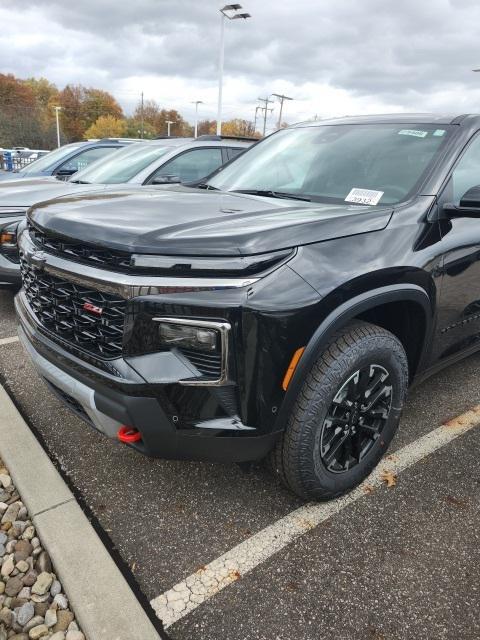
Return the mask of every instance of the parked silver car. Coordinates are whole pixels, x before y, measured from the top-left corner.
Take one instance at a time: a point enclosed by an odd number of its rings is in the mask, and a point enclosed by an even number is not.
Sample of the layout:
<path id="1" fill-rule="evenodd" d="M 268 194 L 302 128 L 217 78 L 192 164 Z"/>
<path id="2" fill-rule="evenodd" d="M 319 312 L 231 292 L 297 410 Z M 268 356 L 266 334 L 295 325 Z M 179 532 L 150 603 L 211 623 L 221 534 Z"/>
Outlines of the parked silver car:
<path id="1" fill-rule="evenodd" d="M 28 208 L 36 203 L 67 195 L 74 195 L 110 189 L 115 185 L 166 185 L 176 183 L 197 183 L 251 145 L 254 140 L 224 139 L 214 136 L 206 136 L 197 139 L 187 138 L 169 138 L 132 144 L 76 173 L 68 181 L 61 181 L 54 178 L 34 178 L 0 182 L 0 284 L 11 284 L 16 285 L 20 284 L 19 260 L 16 244 L 16 227 L 23 218 Z"/>

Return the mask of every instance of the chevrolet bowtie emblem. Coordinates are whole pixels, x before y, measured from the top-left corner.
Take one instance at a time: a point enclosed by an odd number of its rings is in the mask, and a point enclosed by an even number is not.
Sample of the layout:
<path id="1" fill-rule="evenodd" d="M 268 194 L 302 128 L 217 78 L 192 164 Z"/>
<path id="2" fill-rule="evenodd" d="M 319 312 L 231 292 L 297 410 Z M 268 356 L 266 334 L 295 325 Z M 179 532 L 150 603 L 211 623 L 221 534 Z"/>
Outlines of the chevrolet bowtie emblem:
<path id="1" fill-rule="evenodd" d="M 38 269 L 43 269 L 47 259 L 47 256 L 45 252 L 41 251 L 37 251 L 37 252 L 32 253 L 30 257 L 30 260 L 34 267 Z"/>

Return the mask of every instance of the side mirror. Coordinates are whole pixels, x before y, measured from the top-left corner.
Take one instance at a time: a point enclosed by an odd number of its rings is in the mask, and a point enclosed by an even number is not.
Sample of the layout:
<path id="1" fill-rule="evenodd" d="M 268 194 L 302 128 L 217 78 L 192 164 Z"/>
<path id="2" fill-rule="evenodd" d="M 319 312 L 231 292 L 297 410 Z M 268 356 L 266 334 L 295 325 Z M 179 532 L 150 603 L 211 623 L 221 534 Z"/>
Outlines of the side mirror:
<path id="1" fill-rule="evenodd" d="M 181 183 L 181 181 L 180 176 L 176 175 L 160 175 L 158 176 L 153 178 L 151 184 L 155 185 L 168 184 L 172 184 Z"/>
<path id="2" fill-rule="evenodd" d="M 55 177 L 60 180 L 65 180 L 77 172 L 78 169 L 59 169 L 59 170 L 55 172 Z"/>
<path id="3" fill-rule="evenodd" d="M 449 218 L 474 217 L 480 217 L 480 184 L 467 190 L 462 197 L 458 206 L 450 203 L 444 205 L 443 210 Z"/>

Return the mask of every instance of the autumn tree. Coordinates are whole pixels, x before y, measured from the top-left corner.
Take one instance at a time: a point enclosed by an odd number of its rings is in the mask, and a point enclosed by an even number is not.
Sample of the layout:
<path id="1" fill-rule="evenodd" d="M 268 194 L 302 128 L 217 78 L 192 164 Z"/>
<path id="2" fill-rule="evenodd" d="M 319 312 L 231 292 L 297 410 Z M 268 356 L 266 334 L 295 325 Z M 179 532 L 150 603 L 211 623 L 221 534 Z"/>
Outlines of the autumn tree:
<path id="1" fill-rule="evenodd" d="M 61 108 L 60 119 L 62 130 L 68 141 L 72 141 L 81 140 L 86 129 L 85 123 L 83 119 L 82 103 L 83 101 L 83 86 L 68 85 L 60 92 L 58 101 Z"/>
<path id="2" fill-rule="evenodd" d="M 0 147 L 25 146 L 36 148 L 46 147 L 46 128 L 41 118 L 40 108 L 37 103 L 35 94 L 31 86 L 11 75 L 0 74 Z"/>
<path id="3" fill-rule="evenodd" d="M 100 116 L 111 116 L 116 119 L 123 119 L 123 113 L 121 107 L 112 95 L 105 91 L 97 89 L 88 88 L 83 90 L 83 98 L 82 111 L 85 124 L 88 127 L 97 121 Z"/>
<path id="4" fill-rule="evenodd" d="M 157 136 L 163 135 L 167 135 L 168 128 L 167 121 L 173 122 L 170 132 L 172 136 L 190 136 L 193 132 L 191 125 L 185 121 L 178 111 L 174 109 L 161 109 L 157 102 L 153 100 L 148 100 L 144 102 L 143 109 L 140 101 L 136 108 L 133 117 L 134 120 L 147 123 L 153 128 Z"/>
<path id="5" fill-rule="evenodd" d="M 70 141 L 81 140 L 89 127 L 95 123 L 100 116 L 111 116 L 116 119 L 121 119 L 123 115 L 121 108 L 112 95 L 105 91 L 91 88 L 86 88 L 81 85 L 67 85 L 59 95 L 59 104 L 62 108 L 60 115 L 60 119 L 63 131 L 66 137 Z"/>
<path id="6" fill-rule="evenodd" d="M 222 135 L 237 136 L 255 137 L 255 132 L 254 123 L 243 119 L 234 119 L 227 121 L 222 124 Z"/>
<path id="7" fill-rule="evenodd" d="M 198 135 L 214 135 L 216 132 L 216 120 L 211 120 L 205 119 L 198 122 Z"/>
<path id="8" fill-rule="evenodd" d="M 142 124 L 141 120 L 138 120 L 134 117 L 126 119 L 126 129 L 125 136 L 133 138 L 142 138 Z M 147 122 L 143 122 L 143 138 L 147 139 L 151 139 L 156 137 L 156 131 L 152 125 Z"/>
<path id="9" fill-rule="evenodd" d="M 111 138 L 124 137 L 126 130 L 126 122 L 124 119 L 116 118 L 111 115 L 102 115 L 85 131 L 84 136 L 85 139 L 91 139 L 111 137 Z"/>

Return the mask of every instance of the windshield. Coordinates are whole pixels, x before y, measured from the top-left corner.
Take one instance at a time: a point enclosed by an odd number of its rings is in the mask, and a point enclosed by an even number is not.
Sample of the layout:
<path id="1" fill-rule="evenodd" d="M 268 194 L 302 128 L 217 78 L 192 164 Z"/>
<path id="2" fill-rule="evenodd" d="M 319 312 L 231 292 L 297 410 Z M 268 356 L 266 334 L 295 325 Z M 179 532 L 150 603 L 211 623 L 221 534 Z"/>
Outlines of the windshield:
<path id="1" fill-rule="evenodd" d="M 77 149 L 81 148 L 81 145 L 71 144 L 73 145 L 66 145 L 52 151 L 26 166 L 19 171 L 22 175 L 32 175 L 47 169 Z"/>
<path id="2" fill-rule="evenodd" d="M 172 147 L 150 144 L 136 143 L 122 149 L 110 157 L 96 162 L 85 169 L 78 172 L 72 177 L 71 181 L 75 182 L 99 184 L 119 184 L 126 183 L 156 160 L 164 155 Z"/>
<path id="3" fill-rule="evenodd" d="M 283 130 L 266 139 L 248 151 L 209 180 L 208 186 L 221 190 L 249 192 L 276 197 L 290 196 L 319 202 L 369 204 L 395 204 L 406 199 L 411 195 L 450 134 L 450 126 L 382 124 L 313 126 Z"/>

